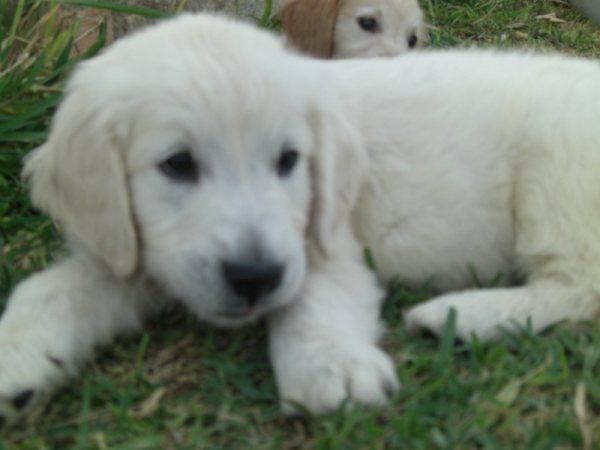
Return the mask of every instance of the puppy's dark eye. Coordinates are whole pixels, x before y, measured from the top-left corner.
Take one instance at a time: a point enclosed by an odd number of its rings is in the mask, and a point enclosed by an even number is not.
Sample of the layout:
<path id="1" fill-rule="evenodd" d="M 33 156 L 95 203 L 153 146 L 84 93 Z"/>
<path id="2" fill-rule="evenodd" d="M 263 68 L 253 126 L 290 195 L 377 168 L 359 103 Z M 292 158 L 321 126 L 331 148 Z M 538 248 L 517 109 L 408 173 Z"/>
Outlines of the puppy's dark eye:
<path id="1" fill-rule="evenodd" d="M 278 175 L 283 178 L 288 176 L 291 174 L 295 167 L 299 158 L 299 154 L 298 151 L 291 149 L 287 149 L 282 151 L 276 164 L 276 167 Z"/>
<path id="2" fill-rule="evenodd" d="M 418 42 L 418 38 L 416 34 L 412 34 L 408 39 L 408 44 L 409 48 L 415 48 Z"/>
<path id="3" fill-rule="evenodd" d="M 373 17 L 367 16 L 357 18 L 357 22 L 360 28 L 367 32 L 374 33 L 380 31 L 380 27 L 378 21 Z"/>
<path id="4" fill-rule="evenodd" d="M 181 151 L 171 156 L 160 163 L 158 165 L 159 170 L 170 179 L 181 182 L 197 182 L 199 175 L 199 168 L 189 151 Z"/>

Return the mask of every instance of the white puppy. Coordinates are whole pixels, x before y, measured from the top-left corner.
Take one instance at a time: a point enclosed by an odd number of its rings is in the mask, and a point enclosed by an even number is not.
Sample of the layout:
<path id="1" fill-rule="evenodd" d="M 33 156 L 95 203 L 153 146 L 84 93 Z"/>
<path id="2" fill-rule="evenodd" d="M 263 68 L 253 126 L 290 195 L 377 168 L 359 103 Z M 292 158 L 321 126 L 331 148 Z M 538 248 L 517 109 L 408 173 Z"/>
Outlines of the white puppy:
<path id="1" fill-rule="evenodd" d="M 180 300 L 201 319 L 221 325 L 240 325 L 264 315 L 269 321 L 271 356 L 284 409 L 294 411 L 293 400 L 316 412 L 334 410 L 347 396 L 363 404 L 381 405 L 397 385 L 392 363 L 375 345 L 380 332 L 378 309 L 382 294 L 371 271 L 363 265 L 361 248 L 370 246 L 383 279 L 399 275 L 402 281 L 416 286 L 429 279 L 440 289 L 468 288 L 474 267 L 481 278 L 493 278 L 499 271 L 525 281 L 523 286 L 459 292 L 438 297 L 406 313 L 407 325 L 441 331 L 450 308 L 457 309 L 457 335 L 494 339 L 506 328 L 532 325 L 534 332 L 564 319 L 589 319 L 600 310 L 600 245 L 596 241 L 600 226 L 600 130 L 600 68 L 595 62 L 557 57 L 470 51 L 429 52 L 390 60 L 322 62 L 287 53 L 277 38 L 246 25 L 211 16 L 185 16 L 124 39 L 77 70 L 55 118 L 48 141 L 29 158 L 24 172 L 31 182 L 32 200 L 61 224 L 73 247 L 73 257 L 27 280 L 15 290 L 0 324 L 0 412 L 5 420 L 26 413 L 91 355 L 93 347 L 120 333 L 138 328 L 144 316 L 171 299 Z"/>
<path id="2" fill-rule="evenodd" d="M 284 0 L 281 5 L 280 14 L 283 29 L 292 45 L 297 49 L 313 56 L 324 58 L 337 58 L 395 56 L 424 45 L 427 39 L 427 33 L 423 15 L 417 0 Z"/>

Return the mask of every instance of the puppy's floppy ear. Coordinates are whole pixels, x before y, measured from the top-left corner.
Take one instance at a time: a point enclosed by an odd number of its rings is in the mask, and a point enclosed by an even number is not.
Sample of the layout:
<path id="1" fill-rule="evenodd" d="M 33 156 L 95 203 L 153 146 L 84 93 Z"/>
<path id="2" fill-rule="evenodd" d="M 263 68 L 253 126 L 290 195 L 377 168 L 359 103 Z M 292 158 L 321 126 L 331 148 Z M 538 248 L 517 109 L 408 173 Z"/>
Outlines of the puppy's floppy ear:
<path id="1" fill-rule="evenodd" d="M 315 113 L 313 117 L 313 124 L 317 138 L 315 151 L 312 162 L 313 190 L 313 199 L 310 230 L 318 247 L 325 256 L 331 254 L 331 247 L 338 233 L 349 220 L 368 169 L 368 158 L 361 136 L 343 114 L 343 110 L 337 111 L 330 110 Z"/>
<path id="2" fill-rule="evenodd" d="M 288 0 L 281 6 L 280 17 L 283 28 L 293 46 L 299 50 L 317 57 L 328 58 L 332 56 L 334 48 L 334 30 L 341 0 Z"/>
<path id="3" fill-rule="evenodd" d="M 133 222 L 123 157 L 115 130 L 111 126 L 116 111 L 110 110 L 111 103 L 98 100 L 99 95 L 92 92 L 94 86 L 73 86 L 55 115 L 48 140 L 27 157 L 23 173 L 30 186 L 30 193 L 33 203 L 56 220 L 70 238 L 107 264 L 117 276 L 124 277 L 133 273 L 137 265 L 138 252 L 135 228 Z"/>

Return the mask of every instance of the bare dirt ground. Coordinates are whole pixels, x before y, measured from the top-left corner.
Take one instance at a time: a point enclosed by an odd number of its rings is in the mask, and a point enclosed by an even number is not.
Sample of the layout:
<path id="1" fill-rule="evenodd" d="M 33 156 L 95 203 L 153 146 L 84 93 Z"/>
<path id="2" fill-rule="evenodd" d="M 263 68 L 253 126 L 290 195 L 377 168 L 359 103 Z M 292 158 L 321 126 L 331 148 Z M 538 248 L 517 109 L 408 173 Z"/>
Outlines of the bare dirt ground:
<path id="1" fill-rule="evenodd" d="M 105 10 L 62 6 L 64 16 L 69 19 L 79 18 L 82 22 L 80 32 L 76 42 L 76 53 L 84 52 L 96 41 L 102 21 L 107 24 L 107 39 L 108 43 L 132 30 L 153 22 L 153 20 L 138 16 L 112 13 Z M 243 16 L 252 16 L 257 17 L 261 15 L 264 5 L 264 1 L 247 0 L 131 0 L 126 3 L 133 6 L 157 9 L 164 11 L 188 11 L 192 12 L 203 11 L 216 11 Z"/>

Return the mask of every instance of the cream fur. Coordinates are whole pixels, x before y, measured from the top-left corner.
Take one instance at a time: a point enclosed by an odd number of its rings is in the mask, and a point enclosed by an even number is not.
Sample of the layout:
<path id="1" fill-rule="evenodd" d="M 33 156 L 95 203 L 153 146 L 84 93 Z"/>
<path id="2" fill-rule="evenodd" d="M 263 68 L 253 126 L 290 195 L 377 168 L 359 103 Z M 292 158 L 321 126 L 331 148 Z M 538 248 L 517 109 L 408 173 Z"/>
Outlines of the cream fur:
<path id="1" fill-rule="evenodd" d="M 420 48 L 424 46 L 428 38 L 424 17 L 417 0 L 342 0 L 340 6 L 334 31 L 334 41 L 333 58 L 369 57 L 394 56 L 408 52 L 413 48 Z M 357 21 L 359 17 L 374 17 L 377 21 L 381 30 L 374 33 L 366 32 L 358 26 Z M 417 38 L 415 46 L 411 48 L 408 43 L 413 35 Z"/>
<path id="2" fill-rule="evenodd" d="M 372 249 L 382 280 L 397 277 L 415 287 L 428 280 L 447 293 L 406 312 L 407 327 L 441 332 L 450 308 L 457 309 L 457 335 L 496 339 L 503 329 L 532 325 L 534 332 L 563 320 L 590 320 L 600 309 L 600 245 L 596 242 L 600 220 L 600 130 L 600 68 L 596 62 L 564 57 L 471 50 L 433 51 L 384 60 L 323 62 L 287 53 L 277 38 L 255 28 L 211 15 L 181 17 L 124 39 L 76 71 L 53 123 L 48 141 L 29 158 L 24 172 L 30 180 L 32 200 L 63 226 L 74 256 L 23 282 L 12 295 L 0 325 L 0 415 L 13 420 L 29 412 L 92 355 L 93 348 L 120 333 L 137 330 L 145 317 L 171 301 L 179 300 L 202 321 L 234 327 L 266 316 L 269 324 L 271 358 L 284 411 L 293 413 L 295 401 L 315 412 L 332 411 L 347 397 L 359 403 L 381 405 L 398 386 L 392 362 L 376 345 L 381 329 L 378 318 L 382 290 L 362 259 L 363 245 Z M 286 269 L 280 285 L 249 310 L 222 278 L 221 261 L 241 258 L 279 261 Z M 173 181 L 158 169 L 158 165 L 184 148 L 200 165 L 200 178 L 193 182 Z M 501 273 L 525 283 L 516 287 L 470 290 L 472 266 L 483 280 Z M 293 148 L 299 153 L 298 163 L 289 177 L 280 177 L 274 167 L 283 150 Z M 31 389 L 32 400 L 19 411 L 12 400 Z"/>

